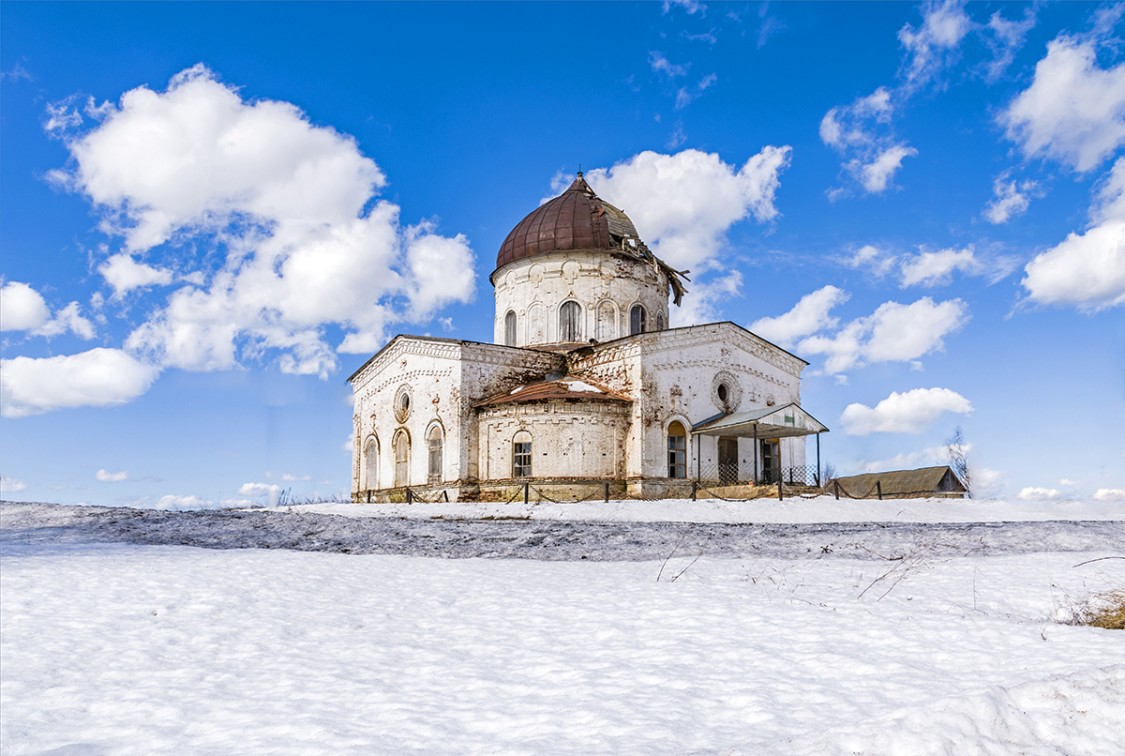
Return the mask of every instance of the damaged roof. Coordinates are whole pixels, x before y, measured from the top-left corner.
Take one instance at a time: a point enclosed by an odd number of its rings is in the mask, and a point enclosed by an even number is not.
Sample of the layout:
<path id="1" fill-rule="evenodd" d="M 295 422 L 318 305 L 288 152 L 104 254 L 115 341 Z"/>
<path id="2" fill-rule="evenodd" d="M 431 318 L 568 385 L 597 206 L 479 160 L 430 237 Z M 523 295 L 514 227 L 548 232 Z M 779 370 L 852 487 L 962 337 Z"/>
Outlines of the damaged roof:
<path id="1" fill-rule="evenodd" d="M 533 382 L 521 385 L 510 391 L 487 398 L 473 405 L 478 408 L 507 404 L 554 400 L 587 401 L 601 401 L 631 403 L 631 398 L 592 382 L 569 377 Z"/>

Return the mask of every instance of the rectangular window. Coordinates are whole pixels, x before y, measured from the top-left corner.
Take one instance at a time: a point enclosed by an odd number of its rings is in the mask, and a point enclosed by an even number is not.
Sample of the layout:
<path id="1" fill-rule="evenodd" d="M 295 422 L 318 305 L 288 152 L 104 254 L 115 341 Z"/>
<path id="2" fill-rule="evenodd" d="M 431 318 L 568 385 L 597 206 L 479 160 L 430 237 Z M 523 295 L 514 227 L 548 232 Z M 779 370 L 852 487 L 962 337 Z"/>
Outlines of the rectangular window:
<path id="1" fill-rule="evenodd" d="M 530 441 L 513 443 L 513 477 L 518 478 L 525 478 L 531 476 L 532 453 L 531 449 L 532 445 Z"/>
<path id="2" fill-rule="evenodd" d="M 668 438 L 668 455 L 669 477 L 672 478 L 682 479 L 687 477 L 686 470 L 686 436 L 680 435 L 670 435 Z"/>

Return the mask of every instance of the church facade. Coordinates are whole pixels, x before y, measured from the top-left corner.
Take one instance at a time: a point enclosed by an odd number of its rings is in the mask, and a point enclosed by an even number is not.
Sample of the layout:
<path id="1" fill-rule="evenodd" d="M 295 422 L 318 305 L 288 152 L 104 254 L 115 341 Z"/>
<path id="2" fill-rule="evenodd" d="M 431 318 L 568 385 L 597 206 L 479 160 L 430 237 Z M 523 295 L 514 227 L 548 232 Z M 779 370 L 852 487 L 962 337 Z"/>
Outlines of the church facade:
<path id="1" fill-rule="evenodd" d="M 409 489 L 423 496 L 465 500 L 494 498 L 528 482 L 575 488 L 608 483 L 616 496 L 684 496 L 693 481 L 719 485 L 772 482 L 798 471 L 805 483 L 806 437 L 828 430 L 800 407 L 800 379 L 807 362 L 729 321 L 669 329 L 669 306 L 685 296 L 684 276 L 650 252 L 625 213 L 599 198 L 580 175 L 565 192 L 534 210 L 515 227 L 502 244 L 491 279 L 495 292 L 494 343 L 490 344 L 433 337 L 397 336 L 348 378 L 354 393 L 352 495 L 355 501 L 396 501 Z"/>

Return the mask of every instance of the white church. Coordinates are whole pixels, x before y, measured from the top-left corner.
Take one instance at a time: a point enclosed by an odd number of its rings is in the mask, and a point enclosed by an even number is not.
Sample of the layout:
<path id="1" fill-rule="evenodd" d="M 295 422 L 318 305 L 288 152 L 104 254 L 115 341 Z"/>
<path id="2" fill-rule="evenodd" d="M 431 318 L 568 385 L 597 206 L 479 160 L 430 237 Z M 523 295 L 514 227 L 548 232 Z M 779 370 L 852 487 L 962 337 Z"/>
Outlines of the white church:
<path id="1" fill-rule="evenodd" d="M 494 344 L 399 334 L 348 378 L 354 393 L 352 497 L 356 501 L 401 501 L 407 492 L 428 499 L 472 500 L 506 498 L 529 482 L 558 494 L 608 485 L 614 496 L 684 497 L 694 482 L 715 486 L 807 480 L 806 437 L 816 435 L 815 470 L 819 476 L 819 434 L 829 430 L 801 408 L 800 379 L 807 362 L 731 322 L 668 328 L 670 297 L 677 306 L 684 294 L 683 276 L 651 253 L 624 212 L 597 197 L 580 173 L 569 189 L 528 214 L 504 239 L 491 280 L 495 290 Z"/>

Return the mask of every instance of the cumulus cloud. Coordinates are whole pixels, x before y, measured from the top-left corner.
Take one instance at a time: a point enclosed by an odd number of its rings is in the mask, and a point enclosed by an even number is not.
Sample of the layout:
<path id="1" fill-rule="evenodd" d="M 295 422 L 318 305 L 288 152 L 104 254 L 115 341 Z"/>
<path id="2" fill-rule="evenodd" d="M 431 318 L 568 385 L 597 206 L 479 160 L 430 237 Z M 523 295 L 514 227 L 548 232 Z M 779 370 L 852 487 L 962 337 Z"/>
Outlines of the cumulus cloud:
<path id="1" fill-rule="evenodd" d="M 1020 500 L 1048 500 L 1058 498 L 1063 493 L 1056 489 L 1041 487 L 1023 487 L 1017 495 Z"/>
<path id="2" fill-rule="evenodd" d="M 847 435 L 867 435 L 878 432 L 918 434 L 945 412 L 964 414 L 972 412 L 972 405 L 963 395 L 946 388 L 920 388 L 904 392 L 893 392 L 873 407 L 857 403 L 848 404 L 840 418 Z"/>
<path id="3" fill-rule="evenodd" d="M 1082 173 L 1094 169 L 1125 144 L 1125 62 L 1107 70 L 1098 66 L 1096 43 L 1092 38 L 1081 39 L 1063 35 L 1049 42 L 1047 56 L 1038 62 L 1032 84 L 1017 96 L 999 116 L 1000 123 L 1006 130 L 1007 137 L 1016 143 L 1027 158 L 1041 157 L 1056 160 Z"/>
<path id="4" fill-rule="evenodd" d="M 1118 158 L 1110 172 L 1101 183 L 1091 210 L 1091 220 L 1094 225 L 1110 222 L 1116 220 L 1120 221 L 1125 220 L 1125 158 Z"/>
<path id="5" fill-rule="evenodd" d="M 802 297 L 792 309 L 779 316 L 762 318 L 749 325 L 749 330 L 783 347 L 789 347 L 800 338 L 838 326 L 838 318 L 831 315 L 831 310 L 849 299 L 848 293 L 832 285 L 828 285 Z"/>
<path id="6" fill-rule="evenodd" d="M 238 493 L 245 496 L 252 496 L 275 495 L 280 491 L 280 487 L 275 484 L 271 484 L 256 482 L 248 482 L 240 486 Z"/>
<path id="7" fill-rule="evenodd" d="M 1084 311 L 1093 312 L 1125 304 L 1125 220 L 1112 220 L 1090 229 L 1084 233 L 1072 233 L 1061 243 L 1034 258 L 1025 268 L 1025 276 L 1021 281 L 1030 299 L 1041 304 L 1056 305 L 1073 305 Z"/>
<path id="8" fill-rule="evenodd" d="M 175 75 L 164 92 L 141 86 L 93 110 L 100 120 L 92 127 L 65 137 L 74 168 L 54 173 L 57 181 L 86 196 L 102 215 L 101 229 L 123 240 L 124 248 L 98 267 L 118 298 L 136 289 L 171 283 L 173 269 L 184 283 L 127 338 L 126 347 L 158 365 L 194 370 L 227 369 L 247 359 L 274 357 L 282 372 L 326 376 L 337 367 L 336 351 L 370 351 L 381 342 L 388 322 L 425 320 L 447 303 L 468 301 L 474 289 L 473 255 L 465 236 L 439 236 L 432 222 L 403 227 L 397 205 L 374 197 L 388 181 L 375 163 L 360 152 L 353 138 L 313 123 L 296 107 L 286 102 L 245 100 L 201 64 Z M 329 343 L 330 324 L 345 331 L 341 345 Z M 434 265 L 442 274 L 441 288 L 420 265 Z M 141 264 L 139 255 L 158 259 Z"/>
<path id="9" fill-rule="evenodd" d="M 0 331 L 28 331 L 36 329 L 46 323 L 50 317 L 50 311 L 41 295 L 28 284 L 19 282 L 9 282 L 0 287 Z"/>
<path id="10" fill-rule="evenodd" d="M 39 358 L 18 357 L 0 360 L 0 414 L 6 417 L 18 417 L 37 414 L 59 408 L 86 406 L 112 406 L 129 402 L 146 391 L 160 372 L 158 368 L 141 361 L 120 349 L 97 348 L 73 355 Z"/>
<path id="11" fill-rule="evenodd" d="M 103 482 L 108 482 L 112 483 L 124 481 L 128 479 L 128 471 L 110 472 L 104 469 L 99 469 L 95 475 L 96 480 Z"/>
<path id="12" fill-rule="evenodd" d="M 962 327 L 969 320 L 968 305 L 959 299 L 936 302 L 928 296 L 907 305 L 892 301 L 883 303 L 871 315 L 853 320 L 831 335 L 818 334 L 803 339 L 798 346 L 799 353 L 811 355 L 827 355 L 824 369 L 829 373 L 836 374 L 867 364 L 882 362 L 911 361 L 944 347 L 944 338 Z"/>
<path id="13" fill-rule="evenodd" d="M 1125 502 L 1125 488 L 1100 488 L 1094 493 L 1093 498 L 1098 501 L 1117 502 Z"/>
<path id="14" fill-rule="evenodd" d="M 585 176 L 597 193 L 629 214 L 643 239 L 665 260 L 678 269 L 690 268 L 700 272 L 711 267 L 730 227 L 748 217 L 765 223 L 779 216 L 775 203 L 781 173 L 790 165 L 791 147 L 767 146 L 739 167 L 726 163 L 716 154 L 690 149 L 671 155 L 645 151 L 608 169 L 596 169 Z"/>
<path id="15" fill-rule="evenodd" d="M 1033 181 L 1023 181 L 1009 180 L 1009 174 L 1005 173 L 996 179 L 993 186 L 994 198 L 985 209 L 984 216 L 991 223 L 995 225 L 1003 224 L 1025 212 L 1038 187 L 1037 183 Z"/>
<path id="16" fill-rule="evenodd" d="M 173 279 L 171 271 L 160 269 L 138 262 L 128 252 L 121 252 L 110 257 L 98 267 L 98 271 L 112 288 L 114 298 L 120 298 L 132 290 L 157 285 L 166 285 L 171 283 Z"/>
<path id="17" fill-rule="evenodd" d="M 902 73 L 906 86 L 916 87 L 932 80 L 955 59 L 961 42 L 974 26 L 964 10 L 964 0 L 946 0 L 941 3 L 931 1 L 926 4 L 921 25 L 916 28 L 909 24 L 903 26 L 898 33 L 898 38 L 906 53 Z"/>

